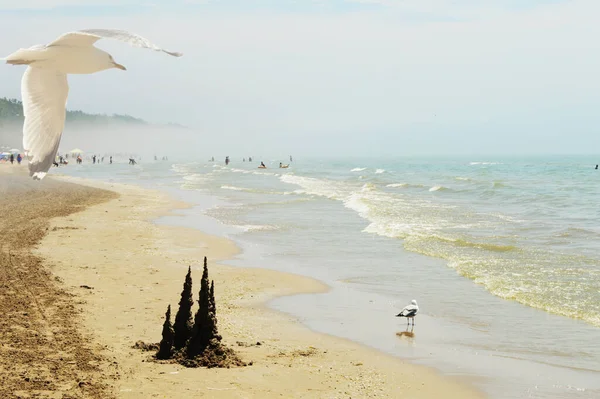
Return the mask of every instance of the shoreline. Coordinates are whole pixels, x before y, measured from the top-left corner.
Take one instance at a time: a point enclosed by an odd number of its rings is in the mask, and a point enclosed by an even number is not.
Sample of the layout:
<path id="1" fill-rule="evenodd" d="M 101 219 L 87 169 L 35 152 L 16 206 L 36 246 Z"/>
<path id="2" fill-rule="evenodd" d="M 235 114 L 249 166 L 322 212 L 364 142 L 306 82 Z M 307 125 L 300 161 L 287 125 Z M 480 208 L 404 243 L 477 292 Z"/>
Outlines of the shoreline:
<path id="1" fill-rule="evenodd" d="M 52 269 L 78 297 L 86 326 L 106 348 L 107 355 L 119 364 L 121 379 L 114 384 L 118 397 L 141 398 L 156 394 L 183 395 L 194 389 L 197 377 L 215 386 L 204 388 L 203 393 L 216 397 L 235 397 L 242 392 L 251 397 L 280 397 L 294 390 L 298 396 L 329 397 L 340 395 L 359 397 L 400 397 L 409 394 L 413 397 L 483 397 L 481 393 L 458 379 L 442 375 L 424 366 L 414 365 L 345 339 L 311 331 L 290 315 L 268 308 L 268 300 L 287 295 L 325 292 L 329 287 L 311 278 L 264 269 L 218 265 L 214 261 L 230 259 L 239 250 L 231 240 L 207 235 L 196 229 L 155 225 L 152 220 L 188 206 L 162 193 L 136 187 L 60 176 L 59 180 L 119 192 L 120 198 L 84 210 L 76 214 L 52 220 L 50 232 L 43 240 L 37 252 L 56 265 Z M 200 260 L 208 255 L 210 276 L 215 279 L 219 324 L 225 343 L 239 352 L 245 361 L 254 361 L 254 366 L 229 370 L 185 369 L 179 366 L 143 362 L 149 356 L 130 348 L 136 340 L 158 341 L 166 303 L 176 306 L 187 265 L 193 264 L 194 293 L 198 289 Z M 248 343 L 261 342 L 261 346 L 235 346 L 236 341 Z M 223 387 L 225 373 L 231 376 L 228 386 Z M 85 253 L 72 249 L 88 245 Z M 326 365 L 330 367 L 327 373 L 320 372 Z M 125 300 L 131 302 L 123 313 Z M 93 289 L 81 289 L 82 284 Z"/>

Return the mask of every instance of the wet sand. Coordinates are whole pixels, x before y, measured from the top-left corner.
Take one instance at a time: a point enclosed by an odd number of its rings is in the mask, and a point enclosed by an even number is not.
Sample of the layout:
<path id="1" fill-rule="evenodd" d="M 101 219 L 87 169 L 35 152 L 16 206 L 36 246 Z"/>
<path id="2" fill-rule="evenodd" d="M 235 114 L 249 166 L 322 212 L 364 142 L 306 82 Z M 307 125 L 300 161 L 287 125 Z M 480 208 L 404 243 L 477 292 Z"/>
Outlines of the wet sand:
<path id="1" fill-rule="evenodd" d="M 63 392 L 84 397 L 151 398 L 205 397 L 210 398 L 378 398 L 475 398 L 483 396 L 466 383 L 441 375 L 430 369 L 410 364 L 342 339 L 312 332 L 289 316 L 267 309 L 263 303 L 273 297 L 297 293 L 324 292 L 328 288 L 313 279 L 262 269 L 248 269 L 219 265 L 217 261 L 231 258 L 239 251 L 232 242 L 191 229 L 155 225 L 150 221 L 185 205 L 172 200 L 165 194 L 129 186 L 61 178 L 59 182 L 46 179 L 47 189 L 32 191 L 31 184 L 41 183 L 27 180 L 28 198 L 57 196 L 56 190 L 61 190 L 61 200 L 47 201 L 46 208 L 60 207 L 37 224 L 40 238 L 47 233 L 33 254 L 22 256 L 37 259 L 38 269 L 45 270 L 35 275 L 51 290 L 62 293 L 63 307 L 69 310 L 60 325 L 68 325 L 73 338 L 61 333 L 62 346 L 76 347 L 90 369 L 86 375 L 79 367 L 68 367 L 69 362 L 46 360 L 65 375 Z M 191 264 L 194 290 L 197 296 L 203 256 L 208 256 L 210 277 L 215 283 L 219 328 L 225 343 L 236 350 L 252 366 L 230 369 L 186 369 L 179 365 L 148 362 L 150 355 L 131 348 L 136 341 L 157 342 L 160 338 L 163 316 L 168 304 L 176 309 L 187 267 Z M 10 321 L 2 324 L 2 332 L 15 330 L 21 309 L 20 303 L 3 303 L 4 307 L 15 314 Z M 11 340 L 12 352 L 27 353 L 25 336 L 30 329 L 21 327 L 22 341 L 18 334 Z M 37 357 L 60 356 L 52 351 L 50 339 L 38 342 Z M 44 301 L 41 312 L 25 311 L 40 325 L 48 305 Z M 22 286 L 29 286 L 31 277 L 29 273 L 21 279 Z M 32 296 L 13 286 L 12 291 L 21 291 L 25 303 Z M 61 397 L 55 386 L 46 397 Z M 39 241 L 31 241 L 21 252 L 26 253 Z M 88 379 L 81 392 L 77 379 Z M 10 175 L 16 185 L 24 178 Z M 23 384 L 17 378 L 10 377 L 13 385 Z M 3 239 L 3 255 L 6 245 L 14 245 Z M 101 189 L 115 190 L 120 195 L 109 193 Z M 31 395 L 26 384 L 19 387 Z M 88 186 L 66 184 L 67 180 Z M 3 273 L 2 290 L 7 284 Z M 3 194 L 3 208 L 8 206 Z M 57 331 L 53 324 L 47 330 Z M 44 230 L 52 216 L 48 231 Z M 1 300 L 7 301 L 4 291 Z"/>

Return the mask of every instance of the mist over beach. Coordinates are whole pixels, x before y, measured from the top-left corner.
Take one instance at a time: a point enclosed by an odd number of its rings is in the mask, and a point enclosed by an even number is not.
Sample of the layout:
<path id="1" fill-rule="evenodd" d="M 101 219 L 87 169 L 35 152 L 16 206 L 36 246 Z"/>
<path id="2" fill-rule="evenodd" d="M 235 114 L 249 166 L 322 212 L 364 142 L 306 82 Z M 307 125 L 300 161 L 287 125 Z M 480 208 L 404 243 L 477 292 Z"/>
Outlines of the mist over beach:
<path id="1" fill-rule="evenodd" d="M 7 56 L 19 49 L 50 42 L 66 32 L 90 28 L 116 28 L 134 32 L 185 56 L 177 58 L 106 38 L 94 43 L 122 66 L 91 74 L 69 74 L 64 130 L 53 165 L 41 182 L 32 180 L 23 124 L 22 76 L 31 60 L 19 58 L 0 72 L 0 188 L 3 219 L 0 252 L 0 398 L 140 398 L 159 397 L 262 398 L 600 398 L 600 236 L 598 146 L 596 19 L 600 6 L 590 0 L 515 2 L 421 1 L 223 2 L 101 2 L 92 0 L 40 2 L 27 0 L 0 6 L 0 52 Z M 42 122 L 30 143 L 38 146 L 48 132 Z M 401 314 L 416 299 L 419 311 Z"/>

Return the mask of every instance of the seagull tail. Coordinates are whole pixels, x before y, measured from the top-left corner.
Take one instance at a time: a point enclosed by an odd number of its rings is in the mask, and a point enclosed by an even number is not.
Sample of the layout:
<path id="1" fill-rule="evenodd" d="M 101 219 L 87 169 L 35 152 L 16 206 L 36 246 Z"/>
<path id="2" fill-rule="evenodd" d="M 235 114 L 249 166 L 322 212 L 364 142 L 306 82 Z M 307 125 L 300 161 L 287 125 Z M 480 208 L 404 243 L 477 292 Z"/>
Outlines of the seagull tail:
<path id="1" fill-rule="evenodd" d="M 404 317 L 406 316 L 402 313 L 400 313 L 395 316 L 397 317 Z"/>
<path id="2" fill-rule="evenodd" d="M 15 65 L 28 65 L 36 61 L 44 59 L 44 53 L 40 50 L 42 50 L 41 46 L 35 46 L 28 49 L 21 49 L 1 59 L 8 64 Z"/>
<path id="3" fill-rule="evenodd" d="M 34 180 L 41 180 L 45 177 L 47 173 L 45 172 L 35 172 L 37 173 L 33 173 L 32 176 Z"/>

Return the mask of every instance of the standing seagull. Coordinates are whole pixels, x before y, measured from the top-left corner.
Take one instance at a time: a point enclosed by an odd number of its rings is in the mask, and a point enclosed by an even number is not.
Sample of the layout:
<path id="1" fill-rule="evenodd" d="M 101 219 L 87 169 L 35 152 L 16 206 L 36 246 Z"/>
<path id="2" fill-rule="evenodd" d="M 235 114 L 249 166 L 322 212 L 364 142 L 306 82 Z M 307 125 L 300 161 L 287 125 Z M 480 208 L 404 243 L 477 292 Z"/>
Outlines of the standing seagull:
<path id="1" fill-rule="evenodd" d="M 111 55 L 93 46 L 95 42 L 103 38 L 116 39 L 137 47 L 147 48 L 157 51 L 161 51 L 178 58 L 182 54 L 161 49 L 144 38 L 135 34 L 120 30 L 100 29 L 88 29 L 64 34 L 48 45 L 37 45 L 27 49 L 20 49 L 4 59 L 8 65 L 29 65 L 22 78 L 21 89 L 24 113 L 23 140 L 24 150 L 29 160 L 29 170 L 34 179 L 40 180 L 45 176 L 55 160 L 64 126 L 66 114 L 66 103 L 68 92 L 67 74 L 90 74 L 113 68 L 127 70 L 124 66 L 115 62 Z"/>
<path id="2" fill-rule="evenodd" d="M 412 320 L 412 324 L 414 327 L 414 318 L 417 314 L 419 310 L 419 308 L 416 300 L 413 299 L 410 304 L 403 308 L 401 312 L 395 316 L 398 317 L 406 317 L 407 319 L 407 327 L 408 325 L 410 320 Z"/>

